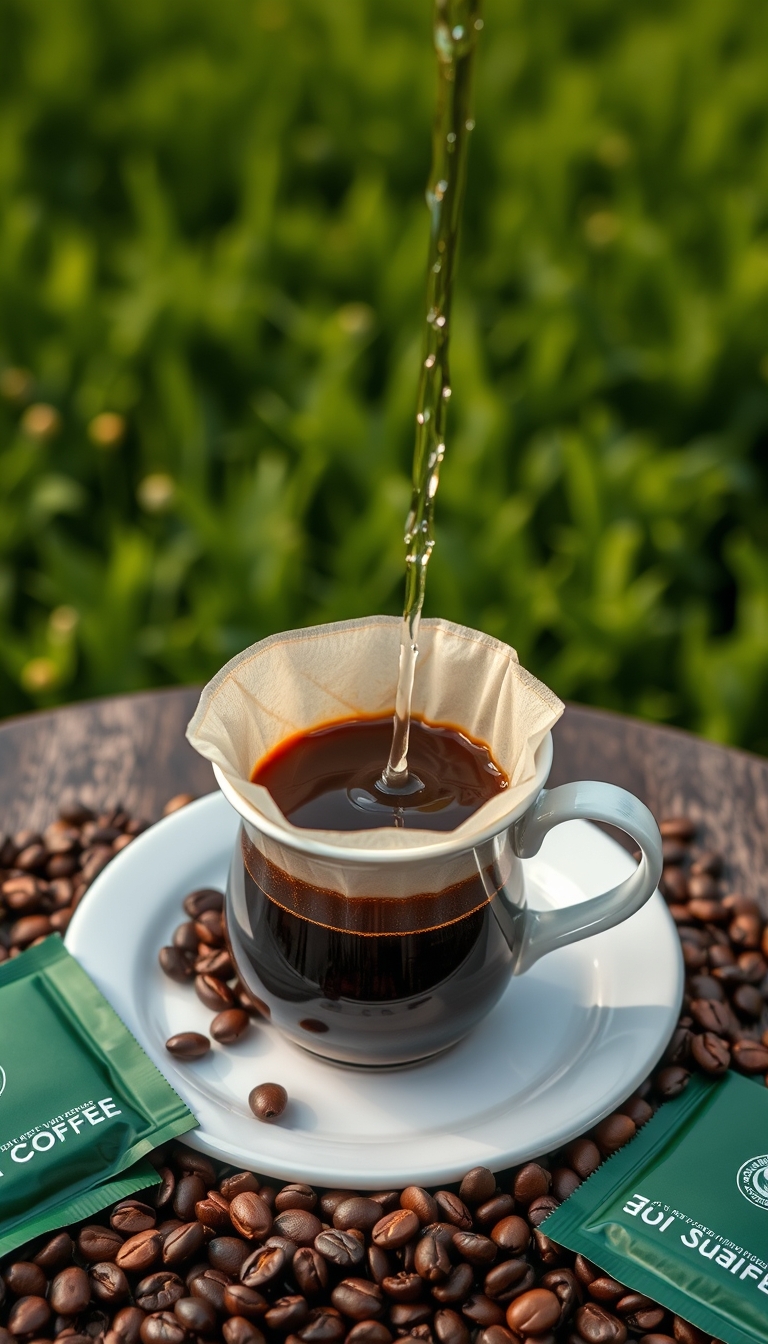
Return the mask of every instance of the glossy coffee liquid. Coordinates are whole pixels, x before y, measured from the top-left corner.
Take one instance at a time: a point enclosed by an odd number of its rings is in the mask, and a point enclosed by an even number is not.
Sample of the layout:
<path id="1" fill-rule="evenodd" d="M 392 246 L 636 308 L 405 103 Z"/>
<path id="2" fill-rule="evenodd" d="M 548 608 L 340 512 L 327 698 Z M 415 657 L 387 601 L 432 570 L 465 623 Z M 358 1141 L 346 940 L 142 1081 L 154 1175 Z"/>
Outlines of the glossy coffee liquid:
<path id="1" fill-rule="evenodd" d="M 404 1036 L 412 1059 L 433 1051 L 444 1020 L 447 1045 L 465 1020 L 467 1031 L 501 993 L 509 974 L 510 952 L 490 907 L 497 884 L 490 868 L 437 892 L 427 891 L 401 898 L 343 896 L 318 876 L 316 884 L 300 881 L 270 861 L 242 832 L 242 864 L 233 867 L 230 930 L 250 991 L 269 1006 L 274 1022 L 310 1049 L 328 1047 L 351 1062 L 377 1064 L 402 1054 Z M 327 725 L 288 740 L 257 765 L 252 779 L 268 788 L 285 815 L 297 825 L 337 831 L 399 825 L 448 831 L 508 785 L 487 749 L 453 727 L 414 721 L 411 762 L 425 788 L 412 798 L 378 796 L 374 787 L 392 733 L 390 716 Z"/>

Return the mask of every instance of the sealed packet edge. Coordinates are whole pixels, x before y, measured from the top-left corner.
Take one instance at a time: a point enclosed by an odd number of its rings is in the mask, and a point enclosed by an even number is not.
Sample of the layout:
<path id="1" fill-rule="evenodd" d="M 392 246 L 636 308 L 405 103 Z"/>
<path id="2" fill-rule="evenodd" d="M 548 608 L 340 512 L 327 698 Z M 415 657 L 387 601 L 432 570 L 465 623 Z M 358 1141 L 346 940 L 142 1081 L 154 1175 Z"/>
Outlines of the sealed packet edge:
<path id="1" fill-rule="evenodd" d="M 102 1210 L 113 1202 L 160 1183 L 161 1177 L 148 1160 L 141 1160 L 119 1176 L 107 1179 L 99 1184 L 35 1215 L 24 1224 L 22 1239 L 17 1234 L 19 1228 L 0 1235 L 0 1257 L 44 1233 L 57 1230 L 72 1223 L 78 1222 Z"/>

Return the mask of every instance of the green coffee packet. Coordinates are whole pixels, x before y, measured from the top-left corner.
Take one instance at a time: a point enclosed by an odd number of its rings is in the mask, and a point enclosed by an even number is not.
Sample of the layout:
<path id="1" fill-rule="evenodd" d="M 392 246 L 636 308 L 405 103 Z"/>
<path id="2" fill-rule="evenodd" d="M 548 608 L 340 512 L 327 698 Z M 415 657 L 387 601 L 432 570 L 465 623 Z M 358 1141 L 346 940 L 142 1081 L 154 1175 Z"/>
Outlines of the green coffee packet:
<path id="1" fill-rule="evenodd" d="M 198 1122 L 140 1047 L 93 983 L 66 950 L 57 935 L 0 966 L 0 1255 L 37 1235 L 88 1216 L 158 1179 L 153 1167 L 142 1159 L 153 1148 L 191 1128 Z"/>
<path id="2" fill-rule="evenodd" d="M 627 1146 L 610 1158 L 571 1197 L 542 1223 L 542 1230 L 550 1239 L 586 1256 L 623 1284 L 648 1296 L 701 1329 L 732 1344 L 750 1344 L 768 1340 L 768 1091 L 730 1071 L 719 1083 L 693 1077 L 682 1096 L 665 1104 Z"/>

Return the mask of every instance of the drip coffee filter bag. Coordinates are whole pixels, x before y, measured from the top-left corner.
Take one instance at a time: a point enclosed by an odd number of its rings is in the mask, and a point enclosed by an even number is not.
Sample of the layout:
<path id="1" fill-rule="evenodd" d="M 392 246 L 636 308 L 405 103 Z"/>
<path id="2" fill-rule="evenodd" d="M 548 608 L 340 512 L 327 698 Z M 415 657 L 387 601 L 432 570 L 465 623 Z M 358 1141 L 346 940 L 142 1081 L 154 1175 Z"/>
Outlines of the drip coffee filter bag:
<path id="1" fill-rule="evenodd" d="M 250 781 L 256 762 L 287 737 L 331 721 L 392 713 L 395 697 L 401 624 L 397 617 L 376 616 L 277 634 L 248 648 L 228 663 L 205 688 L 186 735 L 195 749 L 213 762 L 244 806 L 243 813 L 256 827 L 263 818 L 274 841 L 278 834 L 291 854 L 315 840 L 348 850 L 351 863 L 357 851 L 402 851 L 404 860 L 450 842 L 457 848 L 471 848 L 474 837 L 499 828 L 532 789 L 537 749 L 564 709 L 555 694 L 521 667 L 514 650 L 488 635 L 439 619 L 422 621 L 412 711 L 431 722 L 456 725 L 488 745 L 510 784 L 451 833 L 392 827 L 348 832 L 315 831 L 291 825 L 266 789 Z M 287 864 L 297 876 L 312 880 L 312 873 L 294 858 Z M 270 855 L 281 866 L 286 865 L 286 852 Z M 433 881 L 443 881 L 435 863 Z"/>

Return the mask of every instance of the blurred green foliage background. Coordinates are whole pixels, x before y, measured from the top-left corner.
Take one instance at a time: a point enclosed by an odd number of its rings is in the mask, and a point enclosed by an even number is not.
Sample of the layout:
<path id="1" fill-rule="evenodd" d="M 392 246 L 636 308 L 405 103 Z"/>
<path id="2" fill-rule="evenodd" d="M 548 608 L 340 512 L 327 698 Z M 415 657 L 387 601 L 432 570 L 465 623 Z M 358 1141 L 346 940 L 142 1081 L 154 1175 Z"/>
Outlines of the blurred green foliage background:
<path id="1" fill-rule="evenodd" d="M 434 86 L 428 0 L 0 0 L 0 712 L 176 681 L 202 681 L 239 648 L 281 627 L 399 608 L 428 218 L 424 204 Z M 768 7 L 750 0 L 488 0 L 479 54 L 476 112 L 454 329 L 452 423 L 441 486 L 426 609 L 487 630 L 515 644 L 524 662 L 565 696 L 675 723 L 768 753 Z"/>

